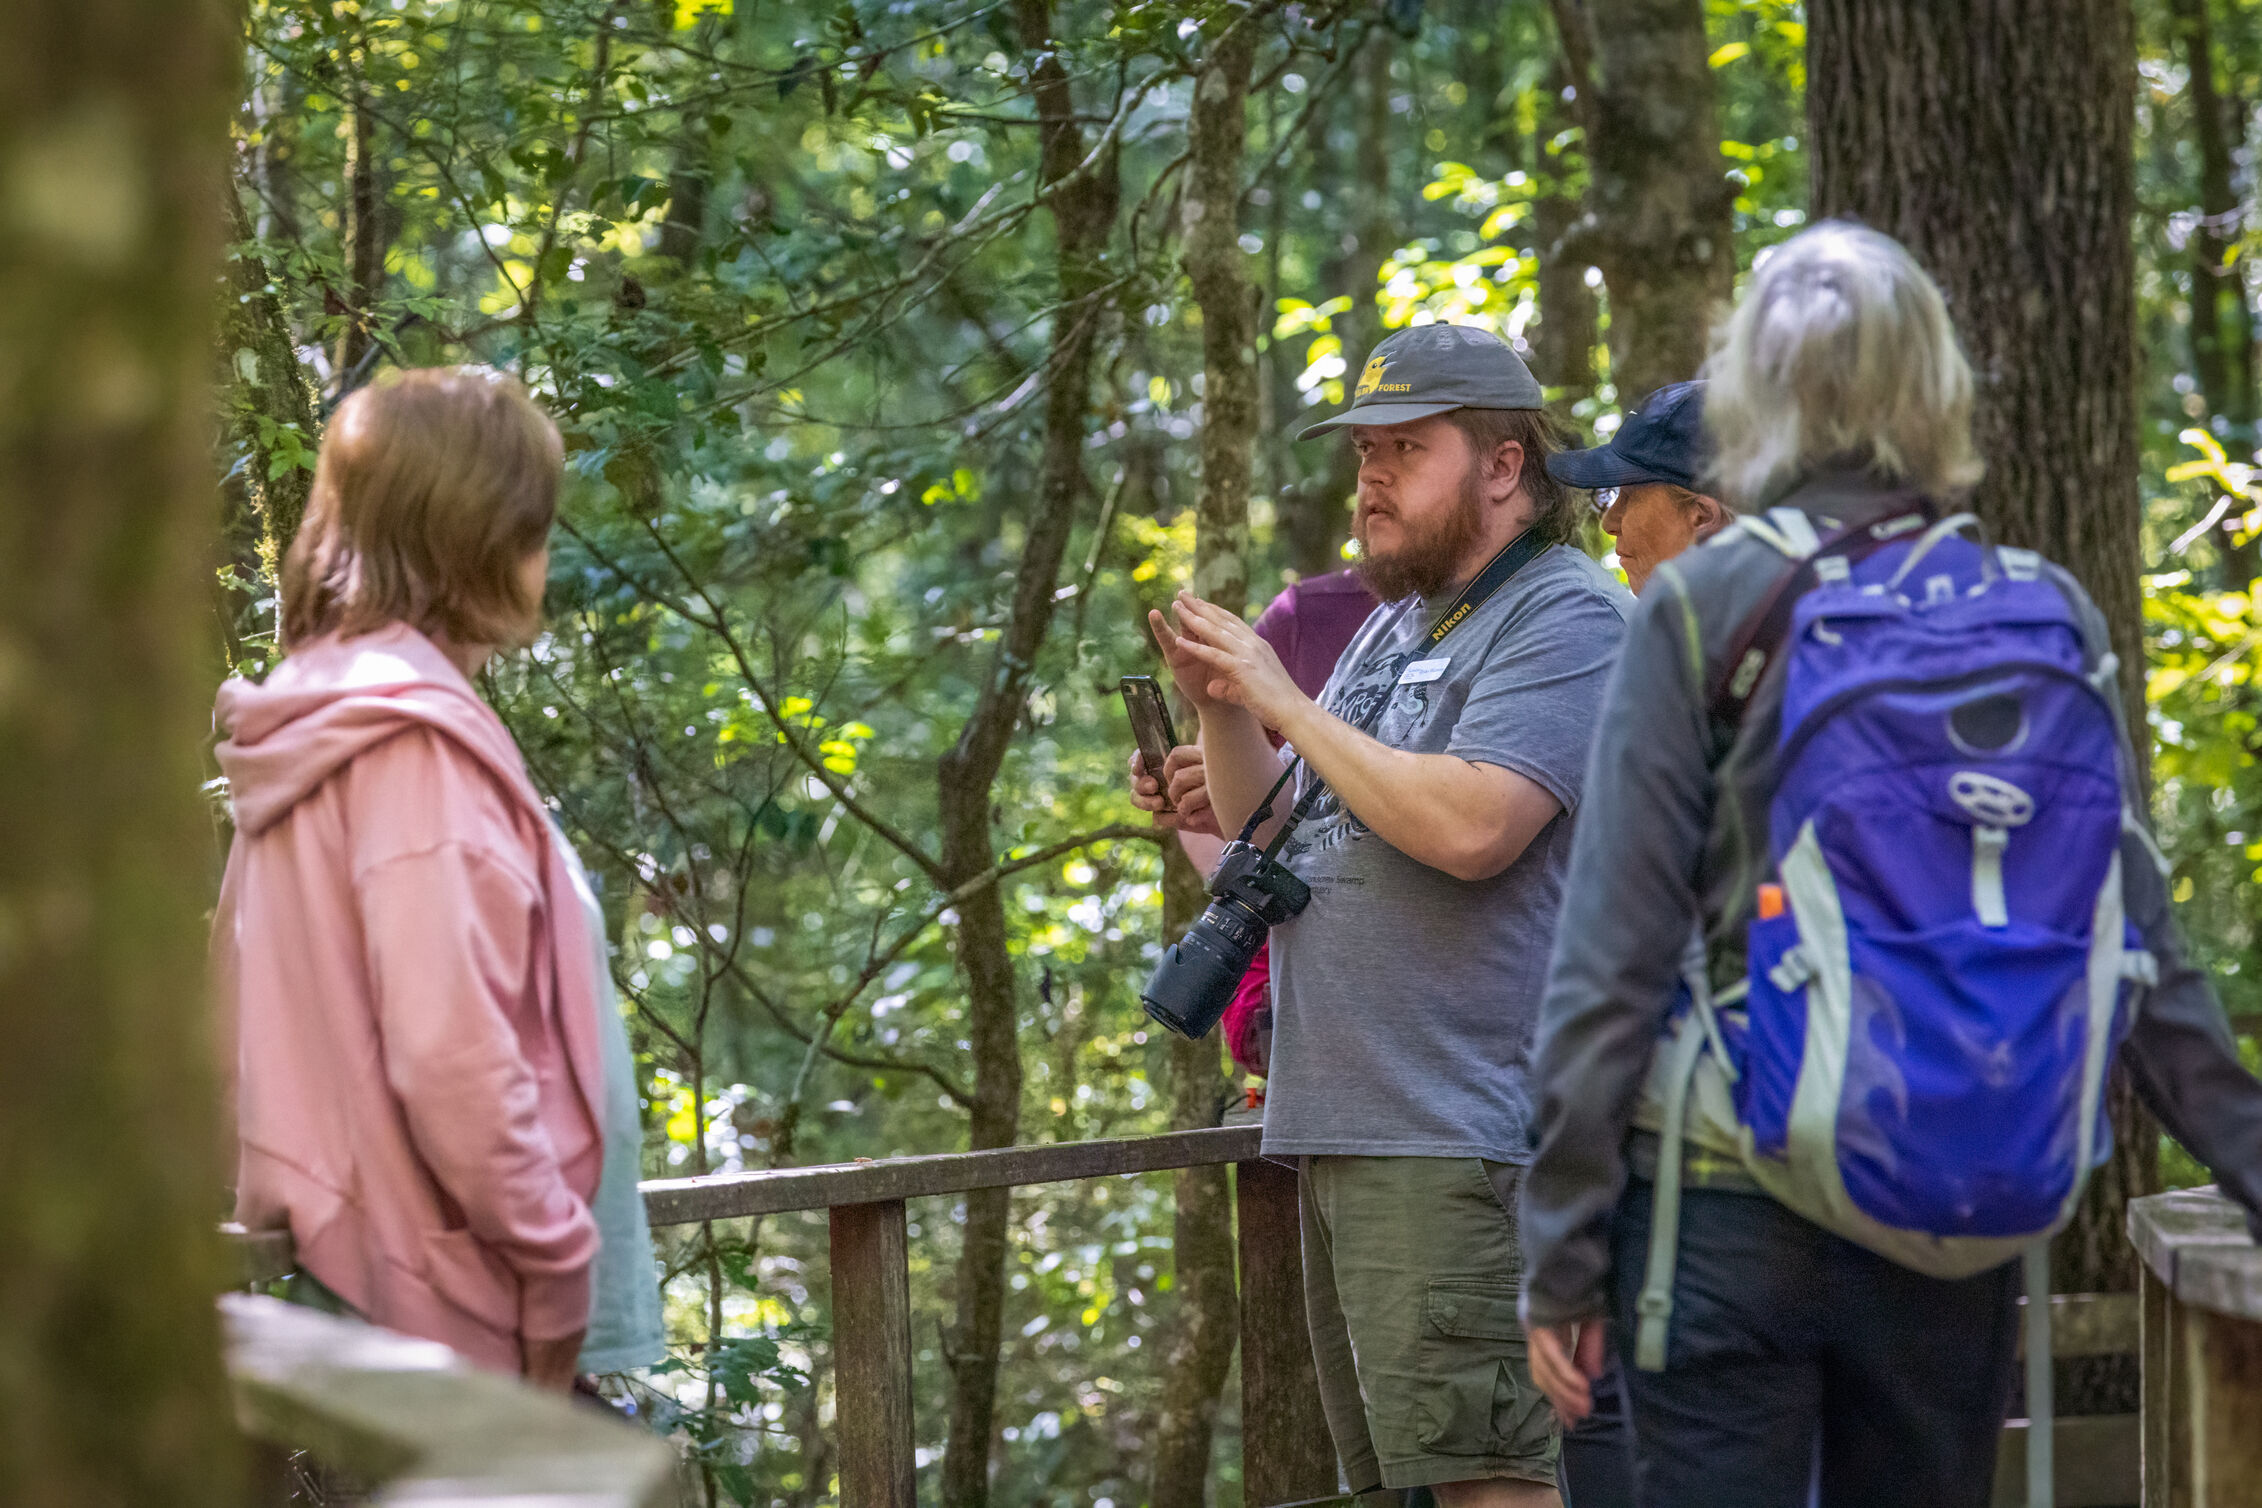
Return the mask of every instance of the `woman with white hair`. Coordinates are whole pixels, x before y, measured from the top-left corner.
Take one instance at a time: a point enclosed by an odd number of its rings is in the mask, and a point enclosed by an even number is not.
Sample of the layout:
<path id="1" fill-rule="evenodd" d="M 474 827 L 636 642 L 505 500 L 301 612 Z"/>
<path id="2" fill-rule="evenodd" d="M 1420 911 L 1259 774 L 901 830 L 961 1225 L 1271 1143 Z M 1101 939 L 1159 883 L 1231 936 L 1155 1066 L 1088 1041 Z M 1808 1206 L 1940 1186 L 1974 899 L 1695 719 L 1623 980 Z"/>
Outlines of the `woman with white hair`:
<path id="1" fill-rule="evenodd" d="M 2018 1298 L 2017 1243 L 1977 1251 L 1959 1275 L 1931 1275 L 1845 1235 L 1858 1221 L 1793 1206 L 1795 1160 L 1753 1129 L 1766 1075 L 1797 1081 L 1796 1137 L 1812 1134 L 1811 1075 L 1761 1061 L 1763 985 L 1775 990 L 1772 1020 L 1807 1031 L 1839 997 L 1814 1004 L 1807 981 L 1843 966 L 1850 923 L 1829 906 L 1809 905 L 1837 855 L 1784 853 L 1775 804 L 1804 780 L 1859 792 L 1863 780 L 1896 781 L 1930 800 L 1933 774 L 1956 770 L 1958 801 L 1992 791 L 2027 798 L 2008 783 L 1970 772 L 2024 745 L 2030 701 L 1949 694 L 1927 712 L 1931 733 L 1970 735 L 1939 769 L 1867 747 L 1815 771 L 1812 742 L 1784 744 L 1787 667 L 1859 631 L 1845 618 L 1791 615 L 1804 590 L 1853 587 L 1831 610 L 1914 619 L 1936 607 L 1980 621 L 2007 602 L 2041 620 L 2067 663 L 2054 685 L 2090 731 L 2088 804 L 2029 801 L 2025 810 L 1921 832 L 1920 820 L 1866 835 L 1899 857 L 1924 851 L 1964 865 L 1923 876 L 1925 903 L 1958 914 L 1982 962 L 2010 939 L 2002 909 L 2024 918 L 2038 865 L 2067 863 L 2048 845 L 2060 809 L 2075 812 L 2098 849 L 2080 926 L 2112 916 L 2074 962 L 2076 984 L 2040 1003 L 2045 1049 L 2069 1040 L 2076 1055 L 2124 1022 L 2121 979 L 2158 979 L 2140 1001 L 2118 1060 L 2171 1130 L 2249 1210 L 2262 1208 L 2262 1087 L 2241 1069 L 2204 975 L 2186 962 L 2142 820 L 2122 831 L 2116 770 L 2130 768 L 2102 619 L 2071 579 L 2035 556 L 1967 543 L 1942 517 L 1981 475 L 1970 427 L 1974 383 L 1938 289 L 1892 239 L 1849 223 L 1820 224 L 1778 249 L 1755 272 L 1706 370 L 1716 489 L 1742 516 L 1716 540 L 1658 567 L 1632 621 L 1601 717 L 1536 1041 L 1540 1144 L 1520 1201 L 1526 1264 L 1522 1303 L 1535 1377 L 1560 1414 L 1575 1422 L 1609 1348 L 1624 1362 L 1638 1454 L 1638 1500 L 1671 1508 L 1978 1507 L 1989 1500 L 1999 1431 L 2013 1380 Z M 1851 1058 L 1907 1024 L 1900 1012 L 1967 984 L 1953 969 L 1922 974 L 1903 996 L 1862 1001 Z M 1900 1078 L 1854 1085 L 1821 1127 L 1899 1113 L 1914 1091 Z M 1836 956 L 1765 955 L 1785 931 L 1826 910 L 1837 920 Z M 2143 968 L 2101 973 L 2080 957 L 2120 957 L 2121 911 L 2140 934 Z M 2080 1103 L 2064 1144 L 2100 1158 L 2091 1127 L 2101 1120 Z M 2082 752 L 2041 736 L 2023 757 L 2078 765 Z M 1825 847 L 1864 818 L 1850 803 L 1832 807 Z M 1982 1226 L 2005 1210 L 1995 1188 L 1962 1211 Z M 1882 595 L 1859 597 L 1871 579 L 1906 560 Z M 2076 1195 L 2085 1163 L 2067 1151 L 2067 1176 Z M 1796 703 L 1800 734 L 1826 715 Z M 1802 846 L 1819 831 L 1811 819 L 1796 827 Z"/>

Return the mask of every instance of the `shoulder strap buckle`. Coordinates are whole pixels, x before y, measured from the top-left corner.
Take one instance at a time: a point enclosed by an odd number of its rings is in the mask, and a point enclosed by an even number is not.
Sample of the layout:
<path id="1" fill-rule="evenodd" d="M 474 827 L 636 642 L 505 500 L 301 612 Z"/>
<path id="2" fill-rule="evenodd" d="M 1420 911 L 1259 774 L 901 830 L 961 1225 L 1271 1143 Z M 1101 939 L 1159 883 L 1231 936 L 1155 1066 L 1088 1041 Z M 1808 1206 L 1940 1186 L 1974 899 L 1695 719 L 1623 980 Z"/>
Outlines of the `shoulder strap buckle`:
<path id="1" fill-rule="evenodd" d="M 1755 515 L 1745 518 L 1747 528 L 1793 561 L 1734 634 L 1708 698 L 1708 711 L 1715 722 L 1731 731 L 1740 724 L 1745 711 L 1786 638 L 1797 599 L 1823 579 L 1823 561 L 1843 561 L 1844 577 L 1839 576 L 1840 565 L 1831 565 L 1832 580 L 1850 580 L 1851 565 L 1905 534 L 1917 521 L 1928 523 L 1937 517 L 1937 509 L 1929 498 L 1914 497 L 1903 511 L 1863 525 L 1841 529 L 1802 552 L 1788 530 L 1803 526 L 1810 539 L 1814 532 L 1803 511 L 1789 506 L 1769 509 L 1765 527 Z M 1798 518 L 1799 526 L 1785 526 L 1785 515 Z"/>

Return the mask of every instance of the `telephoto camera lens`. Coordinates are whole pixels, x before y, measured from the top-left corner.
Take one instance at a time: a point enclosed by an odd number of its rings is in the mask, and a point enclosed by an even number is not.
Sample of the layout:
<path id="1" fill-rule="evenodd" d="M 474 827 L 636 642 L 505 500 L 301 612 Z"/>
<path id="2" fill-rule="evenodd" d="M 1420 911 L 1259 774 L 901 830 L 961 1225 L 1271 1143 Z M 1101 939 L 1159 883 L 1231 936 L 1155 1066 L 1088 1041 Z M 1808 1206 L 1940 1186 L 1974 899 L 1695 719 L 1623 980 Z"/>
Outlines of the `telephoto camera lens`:
<path id="1" fill-rule="evenodd" d="M 1269 928 L 1298 915 L 1309 902 L 1309 889 L 1293 874 L 1254 846 L 1238 842 L 1228 845 L 1210 885 L 1213 902 L 1177 943 L 1168 946 L 1141 996 L 1147 1015 L 1168 1029 L 1190 1039 L 1201 1039 L 1218 1023 Z"/>

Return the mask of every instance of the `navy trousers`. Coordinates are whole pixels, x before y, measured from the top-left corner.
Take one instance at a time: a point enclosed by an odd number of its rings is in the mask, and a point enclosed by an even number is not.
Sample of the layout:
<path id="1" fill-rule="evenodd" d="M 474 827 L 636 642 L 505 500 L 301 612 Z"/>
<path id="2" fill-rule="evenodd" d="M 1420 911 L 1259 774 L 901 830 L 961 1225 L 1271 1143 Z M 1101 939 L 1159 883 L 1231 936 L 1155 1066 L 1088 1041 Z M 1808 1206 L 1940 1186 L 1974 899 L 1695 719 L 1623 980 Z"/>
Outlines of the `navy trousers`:
<path id="1" fill-rule="evenodd" d="M 1630 1402 L 1636 1455 L 1636 1499 L 1642 1508 L 1983 1508 L 1990 1500 L 1998 1437 L 2014 1381 L 2020 1275 L 2016 1260 L 1972 1278 L 1952 1282 L 1919 1275 L 1824 1231 L 1764 1195 L 1684 1187 L 1666 1370 L 1646 1373 L 1629 1365 L 1651 1226 L 1652 1186 L 1636 1178 L 1619 1206 L 1613 1228 L 1614 1337 Z"/>

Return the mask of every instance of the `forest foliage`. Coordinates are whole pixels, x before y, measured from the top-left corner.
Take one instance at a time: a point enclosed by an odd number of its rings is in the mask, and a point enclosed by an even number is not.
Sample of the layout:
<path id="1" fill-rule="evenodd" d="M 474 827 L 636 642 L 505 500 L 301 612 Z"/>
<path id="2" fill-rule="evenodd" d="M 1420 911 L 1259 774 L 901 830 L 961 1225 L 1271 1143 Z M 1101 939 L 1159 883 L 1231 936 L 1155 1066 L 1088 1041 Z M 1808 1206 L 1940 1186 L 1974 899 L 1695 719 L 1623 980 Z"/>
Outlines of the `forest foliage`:
<path id="1" fill-rule="evenodd" d="M 1535 0 L 1218 4 L 1189 0 L 857 0 L 790 6 L 700 0 L 254 0 L 236 145 L 238 220 L 221 367 L 231 532 L 215 601 L 234 669 L 258 675 L 275 656 L 273 560 L 300 507 L 324 412 L 383 367 L 482 361 L 523 376 L 557 416 L 570 453 L 544 638 L 493 670 L 487 687 L 600 884 L 645 1083 L 650 1176 L 959 1149 L 979 1109 L 1024 1142 L 1134 1134 L 1169 1124 L 1175 1085 L 1135 998 L 1161 938 L 1162 853 L 1125 797 L 1118 675 L 1154 668 L 1143 615 L 1192 577 L 1204 394 L 1202 328 L 1180 217 L 1195 82 L 1233 27 L 1254 30 L 1237 245 L 1256 316 L 1257 434 L 1247 512 L 1251 611 L 1290 578 L 1341 564 L 1351 490 L 1341 451 L 1290 439 L 1385 329 L 1433 319 L 1482 322 L 1525 348 L 1567 422 L 1597 438 L 1617 422 L 1606 286 L 1572 235 L 1591 176 L 1552 8 Z M 2252 347 L 2252 324 L 2192 293 L 2227 283 L 2250 309 L 2254 106 L 2262 90 L 2262 5 L 2209 0 L 2195 88 L 2189 0 L 2141 0 L 2137 126 L 2146 594 L 2158 807 L 2190 927 L 2234 1014 L 2262 1011 L 2251 963 L 2262 906 L 2262 797 L 2253 678 L 2262 624 L 2242 568 L 2262 512 L 2251 363 L 2224 357 Z M 1057 1504 L 1142 1501 L 1176 1277 L 1166 1179 L 1032 1188 L 1012 1203 L 996 1407 L 998 1495 Z M 647 1413 L 696 1442 L 716 1501 L 811 1503 L 830 1495 L 823 1224 L 783 1217 L 666 1234 L 674 1361 L 633 1389 Z M 1787 0 L 1706 0 L 1704 37 L 1738 272 L 1805 221 L 1803 9 Z M 962 1210 L 938 1199 L 912 1208 L 922 1462 L 939 1459 L 963 1327 Z M 983 1056 L 960 934 L 997 904 L 1015 1076 Z M 1047 443 L 1079 342 L 1090 359 L 1066 474 Z M 969 800 L 987 820 L 989 854 L 971 867 L 936 835 Z M 1236 1476 L 1230 1388 L 1215 1453 L 1223 1502 Z M 1038 506 L 1065 473 L 1067 513 Z"/>

